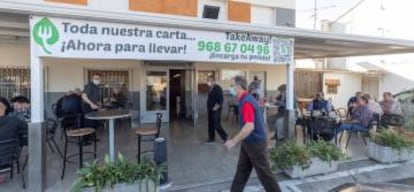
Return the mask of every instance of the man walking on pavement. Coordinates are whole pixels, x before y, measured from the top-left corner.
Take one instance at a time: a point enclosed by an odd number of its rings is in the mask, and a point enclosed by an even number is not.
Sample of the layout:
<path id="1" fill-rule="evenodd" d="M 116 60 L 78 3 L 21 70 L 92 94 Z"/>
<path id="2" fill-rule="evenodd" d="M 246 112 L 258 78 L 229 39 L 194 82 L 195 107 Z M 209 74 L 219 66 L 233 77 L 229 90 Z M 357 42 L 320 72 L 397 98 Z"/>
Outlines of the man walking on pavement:
<path id="1" fill-rule="evenodd" d="M 208 119 L 208 128 L 209 126 L 208 132 L 209 138 L 206 143 L 214 143 L 215 141 L 215 131 L 217 131 L 221 138 L 224 142 L 226 141 L 228 136 L 226 132 L 224 130 L 221 125 L 221 116 L 223 101 L 224 100 L 223 96 L 223 92 L 222 88 L 218 85 L 216 84 L 214 76 L 209 76 L 207 80 L 207 84 L 209 87 L 209 92 L 207 101 Z"/>
<path id="2" fill-rule="evenodd" d="M 247 81 L 242 77 L 236 76 L 233 81 L 233 85 L 231 93 L 236 94 L 239 101 L 239 105 L 240 113 L 239 122 L 241 130 L 236 136 L 226 141 L 225 145 L 228 149 L 232 149 L 241 141 L 241 148 L 236 173 L 231 186 L 231 192 L 242 192 L 248 180 L 252 170 L 254 167 L 262 185 L 267 192 L 281 192 L 281 191 L 271 170 L 267 157 L 267 138 L 264 123 L 263 116 L 260 110 L 257 100 L 252 96 L 247 93 Z"/>

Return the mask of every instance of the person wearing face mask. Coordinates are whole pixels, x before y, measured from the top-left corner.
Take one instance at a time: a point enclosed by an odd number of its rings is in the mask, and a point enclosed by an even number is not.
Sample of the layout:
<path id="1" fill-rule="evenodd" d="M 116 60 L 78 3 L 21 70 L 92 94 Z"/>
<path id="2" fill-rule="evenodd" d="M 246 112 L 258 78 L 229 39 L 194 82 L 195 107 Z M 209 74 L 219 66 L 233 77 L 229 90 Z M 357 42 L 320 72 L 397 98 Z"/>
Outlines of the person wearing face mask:
<path id="1" fill-rule="evenodd" d="M 100 83 L 100 75 L 95 73 L 92 77 L 91 81 L 87 84 L 85 85 L 84 90 L 84 91 L 81 96 L 82 100 L 82 112 L 85 114 L 97 110 L 101 104 L 100 100 L 101 96 L 99 87 Z M 83 126 L 96 128 L 98 124 L 97 123 L 97 122 L 93 120 L 83 119 L 84 124 L 83 125 Z"/>
<path id="2" fill-rule="evenodd" d="M 239 118 L 239 126 L 240 130 L 237 135 L 225 142 L 225 147 L 229 150 L 233 148 L 239 143 L 241 143 L 240 153 L 236 172 L 231 187 L 230 192 L 242 192 L 249 178 L 253 168 L 254 168 L 262 185 L 267 192 L 280 192 L 281 190 L 271 170 L 267 154 L 267 139 L 263 114 L 260 109 L 258 101 L 251 95 L 247 91 L 247 83 L 246 79 L 240 76 L 236 76 L 233 81 L 235 91 L 236 91 L 240 109 Z"/>
<path id="3" fill-rule="evenodd" d="M 222 128 L 221 123 L 221 115 L 224 97 L 223 95 L 223 91 L 221 87 L 215 83 L 215 79 L 214 76 L 209 76 L 206 83 L 209 87 L 209 91 L 207 100 L 208 120 L 208 139 L 205 144 L 214 143 L 215 141 L 215 130 L 218 133 L 224 142 L 226 141 L 228 136 L 224 129 Z"/>

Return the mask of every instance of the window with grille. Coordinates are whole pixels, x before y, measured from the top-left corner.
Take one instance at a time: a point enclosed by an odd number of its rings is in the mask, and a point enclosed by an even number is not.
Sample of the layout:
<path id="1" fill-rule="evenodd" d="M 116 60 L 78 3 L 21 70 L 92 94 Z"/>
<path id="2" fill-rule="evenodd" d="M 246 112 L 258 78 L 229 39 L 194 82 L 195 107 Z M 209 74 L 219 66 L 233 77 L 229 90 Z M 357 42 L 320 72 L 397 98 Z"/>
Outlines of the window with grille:
<path id="1" fill-rule="evenodd" d="M 340 85 L 340 81 L 337 79 L 327 79 L 325 80 L 325 84 L 327 87 L 327 93 L 330 94 L 337 94 L 338 92 L 338 86 Z"/>
<path id="2" fill-rule="evenodd" d="M 101 101 L 102 103 L 106 103 L 110 102 L 110 99 L 114 88 L 120 88 L 122 92 L 125 96 L 128 96 L 129 80 L 129 71 L 127 70 L 102 70 L 90 69 L 88 70 L 87 71 L 87 82 L 89 82 L 94 74 L 99 74 L 101 78 L 100 90 L 101 92 Z"/>
<path id="3" fill-rule="evenodd" d="M 9 99 L 17 95 L 22 95 L 28 98 L 30 98 L 30 69 L 26 67 L 25 68 L 11 67 L 0 67 L 0 96 Z"/>

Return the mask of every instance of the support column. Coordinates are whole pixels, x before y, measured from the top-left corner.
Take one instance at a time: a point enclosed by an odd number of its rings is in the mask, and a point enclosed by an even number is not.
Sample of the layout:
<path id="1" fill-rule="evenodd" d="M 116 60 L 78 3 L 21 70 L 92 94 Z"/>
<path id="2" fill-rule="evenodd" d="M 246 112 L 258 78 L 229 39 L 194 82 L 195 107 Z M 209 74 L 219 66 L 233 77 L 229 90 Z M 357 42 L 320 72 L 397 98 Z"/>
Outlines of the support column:
<path id="1" fill-rule="evenodd" d="M 46 177 L 45 164 L 45 130 L 43 125 L 44 117 L 44 85 L 43 62 L 38 56 L 37 52 L 38 48 L 32 37 L 31 40 L 31 69 L 30 67 L 31 75 L 31 122 L 29 126 L 28 149 L 29 158 L 28 171 L 28 191 L 32 191 L 41 192 L 45 190 L 45 181 Z"/>
<path id="2" fill-rule="evenodd" d="M 288 137 L 291 139 L 295 138 L 295 120 L 296 122 L 294 103 L 295 99 L 294 88 L 294 73 L 295 67 L 293 59 L 292 58 L 292 63 L 288 64 L 286 69 L 287 74 L 286 85 L 286 99 L 287 105 L 286 107 L 287 111 L 286 116 L 287 114 L 286 121 L 287 125 L 285 125 L 288 129 Z"/>

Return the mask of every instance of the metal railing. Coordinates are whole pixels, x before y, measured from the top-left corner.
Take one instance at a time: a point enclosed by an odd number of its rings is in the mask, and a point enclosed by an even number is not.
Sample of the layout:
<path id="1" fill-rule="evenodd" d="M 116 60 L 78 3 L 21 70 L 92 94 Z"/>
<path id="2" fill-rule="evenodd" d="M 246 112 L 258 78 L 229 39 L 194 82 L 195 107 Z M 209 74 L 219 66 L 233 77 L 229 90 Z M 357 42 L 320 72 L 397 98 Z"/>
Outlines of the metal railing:
<path id="1" fill-rule="evenodd" d="M 17 95 L 22 95 L 27 97 L 30 98 L 30 69 L 27 67 L 0 67 L 0 96 L 9 99 Z"/>

